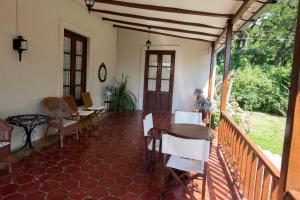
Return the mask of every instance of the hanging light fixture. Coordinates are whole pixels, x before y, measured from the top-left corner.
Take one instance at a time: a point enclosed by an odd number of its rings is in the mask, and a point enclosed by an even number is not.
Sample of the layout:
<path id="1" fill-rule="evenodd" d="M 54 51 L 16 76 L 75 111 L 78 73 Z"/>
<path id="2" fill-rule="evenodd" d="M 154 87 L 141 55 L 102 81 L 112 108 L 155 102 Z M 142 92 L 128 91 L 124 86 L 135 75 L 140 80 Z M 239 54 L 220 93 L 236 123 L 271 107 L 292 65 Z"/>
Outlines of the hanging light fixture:
<path id="1" fill-rule="evenodd" d="M 16 0 L 16 36 L 13 40 L 13 49 L 17 51 L 18 51 L 19 56 L 19 60 L 21 63 L 22 55 L 23 51 L 29 50 L 28 49 L 28 47 L 27 40 L 22 37 L 24 36 L 19 35 L 19 20 L 18 9 L 19 3 L 18 5 L 18 0 Z"/>
<path id="2" fill-rule="evenodd" d="M 85 0 L 85 3 L 88 9 L 89 13 L 90 13 L 90 12 L 93 7 L 95 3 L 95 0 Z"/>
<path id="3" fill-rule="evenodd" d="M 237 48 L 239 49 L 243 49 L 246 45 L 246 34 L 243 32 L 239 32 L 238 35 L 238 37 L 236 41 L 237 43 Z"/>
<path id="4" fill-rule="evenodd" d="M 148 39 L 146 43 L 146 48 L 149 50 L 151 46 L 151 42 L 149 38 L 149 36 L 151 28 L 149 26 Z"/>

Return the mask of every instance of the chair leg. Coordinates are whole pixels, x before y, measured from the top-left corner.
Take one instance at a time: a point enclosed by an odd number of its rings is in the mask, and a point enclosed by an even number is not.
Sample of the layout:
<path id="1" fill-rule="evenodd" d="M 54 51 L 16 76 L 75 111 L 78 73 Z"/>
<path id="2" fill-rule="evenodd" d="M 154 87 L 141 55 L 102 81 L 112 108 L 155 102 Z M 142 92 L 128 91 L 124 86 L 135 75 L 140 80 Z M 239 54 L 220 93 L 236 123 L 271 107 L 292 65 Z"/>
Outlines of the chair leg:
<path id="1" fill-rule="evenodd" d="M 77 129 L 76 132 L 76 138 L 78 142 L 79 139 L 79 129 Z"/>
<path id="2" fill-rule="evenodd" d="M 59 132 L 60 136 L 60 143 L 62 149 L 64 145 L 63 142 L 63 134 L 60 130 Z"/>
<path id="3" fill-rule="evenodd" d="M 45 142 L 48 134 L 49 125 L 47 123 L 44 128 L 44 140 Z"/>
<path id="4" fill-rule="evenodd" d="M 162 200 L 164 195 L 164 193 L 165 187 L 164 189 L 165 185 L 165 172 L 164 174 L 165 170 L 164 166 L 162 167 L 161 176 L 161 183 L 160 196 L 160 200 Z"/>
<path id="5" fill-rule="evenodd" d="M 144 174 L 147 175 L 148 175 L 149 171 L 149 158 L 148 151 L 146 148 L 145 154 L 145 158 L 146 156 L 145 161 L 145 169 Z"/>
<path id="6" fill-rule="evenodd" d="M 206 199 L 205 198 L 206 183 L 207 168 L 207 163 L 205 163 L 204 166 L 204 170 L 202 182 L 202 200 Z"/>
<path id="7" fill-rule="evenodd" d="M 8 163 L 9 173 L 12 173 L 12 169 L 11 160 L 11 155 L 9 155 L 8 158 Z"/>

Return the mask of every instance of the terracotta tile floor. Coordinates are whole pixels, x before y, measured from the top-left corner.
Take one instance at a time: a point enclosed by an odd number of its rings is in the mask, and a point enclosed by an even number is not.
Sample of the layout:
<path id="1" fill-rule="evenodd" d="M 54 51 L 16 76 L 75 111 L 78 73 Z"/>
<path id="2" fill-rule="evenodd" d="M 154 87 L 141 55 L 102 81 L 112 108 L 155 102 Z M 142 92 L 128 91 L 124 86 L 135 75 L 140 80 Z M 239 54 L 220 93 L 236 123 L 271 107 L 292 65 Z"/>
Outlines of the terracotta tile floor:
<path id="1" fill-rule="evenodd" d="M 160 190 L 160 171 L 158 166 L 152 174 L 147 177 L 143 175 L 144 167 L 144 140 L 142 132 L 142 112 L 135 113 L 113 114 L 102 120 L 94 130 L 88 132 L 77 141 L 70 138 L 66 138 L 66 145 L 62 150 L 57 143 L 53 144 L 43 149 L 45 155 L 35 153 L 20 162 L 13 165 L 13 172 L 10 176 L 5 169 L 0 172 L 0 195 L 1 199 L 8 199 L 15 200 L 28 199 L 33 200 L 52 199 L 56 200 L 63 199 L 90 199 L 117 200 L 158 199 L 158 195 Z M 206 195 L 207 199 L 232 199 L 232 194 L 228 183 L 225 177 L 222 165 L 220 161 L 215 148 L 213 148 L 209 165 L 208 179 Z M 175 200 L 190 199 L 181 186 L 173 185 L 170 189 L 165 198 Z M 170 116 L 162 115 L 154 116 L 156 126 L 167 126 L 170 122 Z M 197 186 L 194 193 L 196 198 L 200 200 L 201 190 L 201 180 L 197 180 L 193 183 Z"/>

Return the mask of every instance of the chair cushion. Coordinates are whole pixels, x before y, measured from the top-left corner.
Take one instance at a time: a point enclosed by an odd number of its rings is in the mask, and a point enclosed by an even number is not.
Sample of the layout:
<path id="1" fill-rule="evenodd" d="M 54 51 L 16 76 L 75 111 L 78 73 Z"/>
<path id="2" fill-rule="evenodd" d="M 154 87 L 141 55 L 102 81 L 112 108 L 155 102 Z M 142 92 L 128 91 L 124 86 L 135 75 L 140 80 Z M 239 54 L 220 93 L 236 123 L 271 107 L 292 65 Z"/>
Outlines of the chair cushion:
<path id="1" fill-rule="evenodd" d="M 10 144 L 9 142 L 0 142 L 0 148 L 4 147 Z"/>
<path id="2" fill-rule="evenodd" d="M 86 116 L 90 115 L 94 113 L 94 111 L 78 111 L 80 117 L 81 116 Z"/>
<path id="3" fill-rule="evenodd" d="M 204 168 L 204 163 L 203 161 L 188 159 L 172 155 L 171 155 L 166 165 L 168 167 L 177 169 L 182 171 L 193 172 L 203 174 Z"/>
<path id="4" fill-rule="evenodd" d="M 91 106 L 93 107 L 89 107 L 86 109 L 91 110 L 103 110 L 106 108 L 103 106 Z"/>
<path id="5" fill-rule="evenodd" d="M 160 142 L 160 140 L 156 140 L 155 149 L 155 151 L 159 152 Z M 153 146 L 152 148 L 153 143 L 153 139 L 151 139 L 150 143 L 148 145 L 148 150 L 152 150 Z"/>
<path id="6" fill-rule="evenodd" d="M 74 120 L 71 120 L 63 119 L 63 127 L 66 127 L 74 124 L 78 122 Z"/>

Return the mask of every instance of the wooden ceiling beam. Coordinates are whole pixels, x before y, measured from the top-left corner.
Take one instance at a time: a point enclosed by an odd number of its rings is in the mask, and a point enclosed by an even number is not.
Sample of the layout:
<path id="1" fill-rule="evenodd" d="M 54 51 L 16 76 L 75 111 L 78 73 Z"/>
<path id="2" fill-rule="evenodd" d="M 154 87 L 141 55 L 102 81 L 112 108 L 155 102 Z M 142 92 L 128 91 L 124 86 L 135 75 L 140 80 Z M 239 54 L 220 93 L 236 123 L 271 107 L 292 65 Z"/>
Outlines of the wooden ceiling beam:
<path id="1" fill-rule="evenodd" d="M 234 15 L 232 18 L 232 24 L 234 25 L 238 20 L 242 18 L 242 16 L 245 12 L 246 11 L 247 11 L 250 6 L 258 0 L 245 0 L 242 4 L 238 10 Z M 218 44 L 222 39 L 225 36 L 227 29 L 224 29 L 223 33 L 222 33 L 216 41 L 215 44 L 215 46 L 218 46 Z M 252 17 L 254 16 L 250 17 L 250 20 Z"/>
<path id="2" fill-rule="evenodd" d="M 131 30 L 142 32 L 144 32 L 154 34 L 168 36 L 175 37 L 179 38 L 192 40 L 206 42 L 212 43 L 213 41 L 197 38 L 193 38 L 181 36 L 173 34 L 171 34 L 160 32 L 148 30 L 140 29 L 131 27 L 116 25 L 114 24 L 113 26 L 117 28 L 119 28 Z"/>
<path id="3" fill-rule="evenodd" d="M 206 28 L 223 30 L 225 28 L 209 25 L 203 24 L 191 22 L 178 21 L 176 20 L 166 19 L 151 17 L 144 16 L 131 14 L 125 13 L 116 12 L 112 11 L 97 9 L 91 9 L 91 11 L 100 13 L 112 15 L 125 17 L 139 19 L 151 21 L 155 21 L 160 22 L 169 23 L 182 25 L 199 27 Z"/>
<path id="4" fill-rule="evenodd" d="M 107 18 L 103 17 L 102 19 L 106 21 L 108 21 L 123 24 L 135 26 L 150 28 L 158 29 L 163 30 L 178 32 L 187 33 L 191 34 L 207 36 L 213 37 L 217 37 L 220 35 L 208 33 L 196 31 L 187 30 L 174 28 L 165 27 L 157 26 L 150 25 L 137 23 L 124 21 L 123 20 L 119 20 Z"/>
<path id="5" fill-rule="evenodd" d="M 225 14 L 208 12 L 191 10 L 184 9 L 172 7 L 156 6 L 157 5 L 143 4 L 133 3 L 121 1 L 113 0 L 95 0 L 95 2 L 105 4 L 120 6 L 132 8 L 148 10 L 164 12 L 176 13 L 181 14 L 185 14 L 203 16 L 213 17 L 226 18 L 232 18 L 233 15 L 231 14 Z"/>

